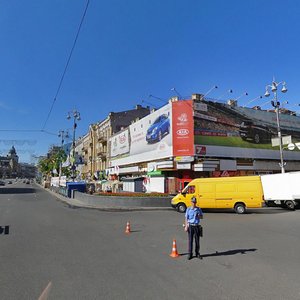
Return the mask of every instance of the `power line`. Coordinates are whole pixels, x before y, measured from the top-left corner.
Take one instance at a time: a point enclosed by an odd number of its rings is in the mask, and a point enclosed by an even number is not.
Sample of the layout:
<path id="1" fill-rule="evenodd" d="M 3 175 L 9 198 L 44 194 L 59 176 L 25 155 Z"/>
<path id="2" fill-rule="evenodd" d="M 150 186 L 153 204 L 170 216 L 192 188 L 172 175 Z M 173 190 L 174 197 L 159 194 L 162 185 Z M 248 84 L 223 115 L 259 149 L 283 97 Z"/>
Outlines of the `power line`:
<path id="1" fill-rule="evenodd" d="M 1 132 L 42 132 L 42 130 L 26 129 L 0 129 Z"/>
<path id="2" fill-rule="evenodd" d="M 38 129 L 0 129 L 0 132 L 34 132 L 45 133 L 50 135 L 54 135 L 57 136 L 57 134 L 55 133 L 53 133 L 49 131 Z"/>
<path id="3" fill-rule="evenodd" d="M 54 105 L 56 101 L 62 85 L 64 78 L 70 62 L 74 49 L 76 45 L 77 41 L 82 25 L 85 18 L 86 13 L 89 5 L 90 0 L 87 0 L 86 6 L 85 7 L 84 12 L 81 19 L 80 24 L 78 28 L 76 36 L 72 47 L 66 64 L 62 75 L 56 92 L 55 96 L 53 100 L 49 111 L 46 119 L 42 128 L 42 130 L 44 130 L 52 112 Z"/>

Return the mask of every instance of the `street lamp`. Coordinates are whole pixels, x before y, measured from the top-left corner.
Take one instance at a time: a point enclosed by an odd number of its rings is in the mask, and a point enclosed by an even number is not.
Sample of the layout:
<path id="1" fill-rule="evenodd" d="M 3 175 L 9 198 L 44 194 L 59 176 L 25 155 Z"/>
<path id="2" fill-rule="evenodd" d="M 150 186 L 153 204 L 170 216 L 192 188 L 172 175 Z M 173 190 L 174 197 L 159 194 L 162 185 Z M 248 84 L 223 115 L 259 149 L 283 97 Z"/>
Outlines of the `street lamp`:
<path id="1" fill-rule="evenodd" d="M 283 160 L 283 145 L 281 132 L 279 114 L 280 103 L 277 99 L 277 91 L 279 86 L 281 85 L 282 87 L 281 91 L 282 93 L 286 93 L 287 91 L 286 84 L 284 81 L 276 83 L 274 79 L 273 78 L 272 84 L 266 86 L 266 90 L 264 96 L 269 98 L 270 94 L 269 89 L 270 88 L 274 95 L 274 99 L 271 101 L 271 105 L 275 108 L 277 124 L 277 129 L 279 141 L 280 159 L 280 161 L 281 173 L 285 173 L 285 169 L 284 168 L 285 164 Z"/>
<path id="2" fill-rule="evenodd" d="M 68 112 L 67 119 L 70 120 L 73 116 L 73 135 L 72 152 L 72 156 L 73 156 L 71 169 L 72 171 L 72 179 L 74 182 L 75 176 L 76 178 L 75 173 L 76 168 L 75 163 L 75 133 L 77 126 L 76 120 L 77 121 L 81 121 L 80 112 L 74 109 L 72 112 Z"/>
<path id="3" fill-rule="evenodd" d="M 260 95 L 261 96 L 258 96 L 252 99 L 243 106 L 244 107 L 248 106 L 249 104 L 259 99 L 262 99 L 264 97 Z"/>
<path id="4" fill-rule="evenodd" d="M 60 130 L 58 136 L 59 137 L 61 138 L 61 152 L 63 149 L 64 139 L 67 138 L 65 139 L 69 138 L 69 134 L 68 131 Z M 59 185 L 60 187 L 60 183 L 62 171 L 62 161 L 60 156 L 59 174 Z"/>
<path id="5" fill-rule="evenodd" d="M 204 95 L 202 95 L 200 99 L 201 101 L 205 99 L 205 97 L 213 91 L 213 90 L 219 88 L 217 87 L 219 86 L 215 85 L 209 89 Z"/>
<path id="6" fill-rule="evenodd" d="M 234 90 L 230 89 L 227 91 L 219 97 L 216 99 L 218 100 L 222 99 L 227 93 L 233 93 L 233 91 Z"/>
<path id="7" fill-rule="evenodd" d="M 248 96 L 248 94 L 249 93 L 245 92 L 243 93 L 233 100 L 235 100 L 236 101 L 240 99 L 240 98 L 244 96 Z"/>
<path id="8" fill-rule="evenodd" d="M 182 98 L 181 94 L 177 91 L 175 87 L 171 88 L 171 91 L 177 92 L 176 93 L 179 97 L 179 99 L 183 99 Z"/>

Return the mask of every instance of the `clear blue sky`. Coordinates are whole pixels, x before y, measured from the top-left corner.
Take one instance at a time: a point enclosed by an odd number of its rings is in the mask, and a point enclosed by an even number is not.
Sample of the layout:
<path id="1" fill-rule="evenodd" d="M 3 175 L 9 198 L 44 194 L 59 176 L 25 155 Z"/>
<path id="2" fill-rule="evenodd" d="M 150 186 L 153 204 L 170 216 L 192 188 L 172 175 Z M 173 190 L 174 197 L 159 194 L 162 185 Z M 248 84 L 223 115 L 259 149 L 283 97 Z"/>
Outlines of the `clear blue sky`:
<path id="1" fill-rule="evenodd" d="M 151 0 L 112 0 L 108 1 L 90 0 L 90 4 L 64 81 L 50 118 L 45 129 L 56 134 L 61 129 L 71 128 L 71 122 L 66 119 L 66 113 L 76 107 L 81 112 L 82 120 L 78 125 L 78 136 L 87 132 L 89 124 L 104 119 L 109 112 L 130 109 L 143 100 L 161 106 L 160 101 L 148 97 L 150 93 L 165 100 L 175 94 L 170 90 L 173 86 L 184 96 L 189 96 L 193 93 L 206 93 L 214 84 L 220 87 L 209 95 L 216 98 L 233 88 L 233 99 L 247 90 L 249 96 L 239 99 L 240 105 L 264 93 L 266 84 L 272 83 L 273 74 L 278 81 L 286 80 L 289 92 L 279 99 L 289 101 L 288 109 L 300 102 L 300 63 L 299 59 L 300 47 L 300 1 L 222 0 Z M 86 4 L 86 0 L 34 0 L 20 1 L 0 1 L 0 130 L 41 129 L 51 106 Z M 22 161 L 30 161 L 30 154 L 45 154 L 50 144 L 59 144 L 59 138 L 45 133 L 0 131 L 0 154 L 4 155 L 13 142 Z M 258 104 L 266 101 L 265 97 L 252 104 Z"/>

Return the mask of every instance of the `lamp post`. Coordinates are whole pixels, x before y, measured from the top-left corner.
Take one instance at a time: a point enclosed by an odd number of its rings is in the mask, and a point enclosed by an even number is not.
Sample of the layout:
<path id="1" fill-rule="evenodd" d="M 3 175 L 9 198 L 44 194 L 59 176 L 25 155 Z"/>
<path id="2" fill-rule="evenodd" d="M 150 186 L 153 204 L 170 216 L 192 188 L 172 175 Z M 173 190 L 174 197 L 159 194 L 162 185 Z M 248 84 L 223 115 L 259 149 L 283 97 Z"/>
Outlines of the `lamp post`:
<path id="1" fill-rule="evenodd" d="M 216 85 L 214 86 L 207 91 L 204 95 L 201 95 L 200 99 L 201 101 L 206 99 L 204 98 L 213 91 L 213 90 L 218 88 L 218 86 Z"/>
<path id="2" fill-rule="evenodd" d="M 71 169 L 72 171 L 72 180 L 74 181 L 76 176 L 75 175 L 76 166 L 75 165 L 75 134 L 77 126 L 76 120 L 77 121 L 81 121 L 80 112 L 74 109 L 73 111 L 69 112 L 68 111 L 67 119 L 70 120 L 73 116 L 73 135 L 72 152 L 72 156 L 73 156 Z"/>
<path id="3" fill-rule="evenodd" d="M 243 106 L 244 107 L 248 106 L 249 104 L 257 100 L 257 99 L 261 99 L 264 97 L 260 95 L 261 96 L 258 96 L 252 99 Z"/>
<path id="4" fill-rule="evenodd" d="M 234 90 L 230 89 L 227 91 L 219 97 L 218 96 L 217 100 L 221 100 L 221 98 L 222 98 L 228 93 L 233 93 L 233 91 Z"/>
<path id="5" fill-rule="evenodd" d="M 179 99 L 183 99 L 182 98 L 181 94 L 177 91 L 175 87 L 171 88 L 171 91 L 177 92 L 176 93 L 179 97 Z"/>
<path id="6" fill-rule="evenodd" d="M 60 130 L 58 136 L 59 137 L 61 138 L 61 152 L 63 149 L 64 139 L 67 138 L 69 138 L 69 134 L 68 131 Z M 62 172 L 62 161 L 60 156 L 59 174 L 59 185 L 60 187 L 60 183 Z"/>
<path id="7" fill-rule="evenodd" d="M 285 169 L 284 168 L 285 164 L 283 160 L 283 146 L 281 130 L 280 125 L 279 113 L 280 103 L 277 98 L 277 92 L 278 86 L 282 85 L 281 93 L 286 93 L 287 91 L 286 84 L 284 81 L 280 82 L 276 82 L 273 78 L 272 84 L 266 86 L 266 91 L 264 95 L 265 97 L 269 97 L 270 95 L 269 89 L 270 87 L 274 95 L 274 100 L 271 101 L 271 104 L 275 109 L 277 124 L 277 129 L 279 142 L 280 158 L 280 163 L 281 173 L 285 173 Z"/>

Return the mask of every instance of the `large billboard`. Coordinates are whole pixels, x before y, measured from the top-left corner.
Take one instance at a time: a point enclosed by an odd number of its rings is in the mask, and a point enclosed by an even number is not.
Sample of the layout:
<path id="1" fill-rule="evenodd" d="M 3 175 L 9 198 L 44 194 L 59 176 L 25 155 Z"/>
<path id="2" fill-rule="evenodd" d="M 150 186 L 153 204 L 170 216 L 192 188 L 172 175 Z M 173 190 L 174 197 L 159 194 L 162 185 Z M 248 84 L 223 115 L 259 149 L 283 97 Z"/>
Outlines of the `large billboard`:
<path id="1" fill-rule="evenodd" d="M 194 155 L 194 130 L 193 107 L 193 100 L 186 100 L 184 101 L 178 101 L 172 103 L 172 112 L 173 134 L 173 156 L 190 156 Z"/>
<path id="2" fill-rule="evenodd" d="M 116 143 L 122 137 L 125 131 L 114 136 L 110 139 L 111 147 L 111 165 L 121 165 L 147 161 L 164 158 L 171 157 L 173 148 L 172 145 L 172 113 L 171 104 L 168 104 L 138 121 L 130 125 L 125 137 L 129 141 L 128 146 L 121 149 Z"/>
<path id="3" fill-rule="evenodd" d="M 194 119 L 195 117 L 194 139 L 196 147 L 196 154 L 212 156 L 255 158 L 262 158 L 277 159 L 279 155 L 278 147 L 272 147 L 271 142 L 272 138 L 278 137 L 276 113 L 267 111 L 235 106 L 209 101 L 203 101 L 200 103 L 194 103 Z M 283 136 L 291 135 L 293 143 L 300 141 L 300 117 L 289 115 L 281 113 L 280 117 L 281 131 Z M 299 151 L 287 151 L 285 153 L 285 159 L 299 159 L 300 155 Z"/>

